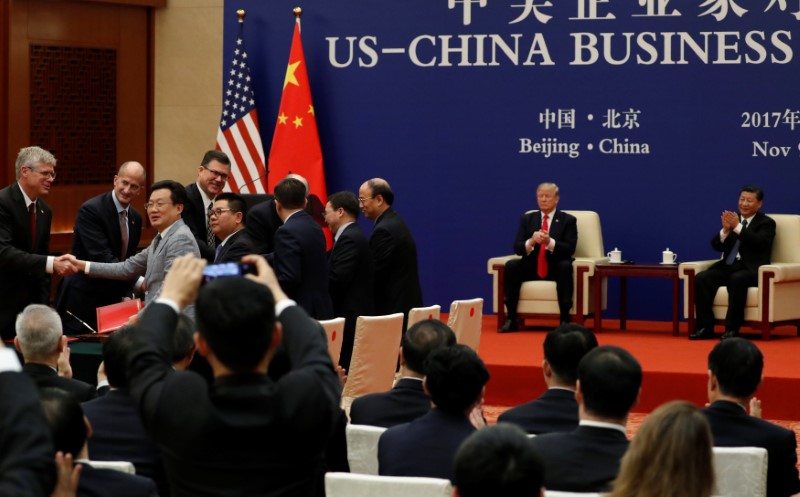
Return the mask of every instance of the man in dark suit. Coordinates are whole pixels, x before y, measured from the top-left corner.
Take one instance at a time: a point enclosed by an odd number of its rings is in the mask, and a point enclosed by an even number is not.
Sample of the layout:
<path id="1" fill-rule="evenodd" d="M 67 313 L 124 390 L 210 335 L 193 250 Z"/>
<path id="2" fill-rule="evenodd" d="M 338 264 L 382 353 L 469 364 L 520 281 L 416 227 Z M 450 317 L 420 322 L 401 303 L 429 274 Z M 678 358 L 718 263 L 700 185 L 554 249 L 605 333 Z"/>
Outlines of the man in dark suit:
<path id="1" fill-rule="evenodd" d="M 480 430 L 470 435 L 457 451 L 454 466 L 454 497 L 483 497 L 491 495 L 544 497 L 544 465 L 542 456 L 534 449 L 525 433 L 517 427 L 504 424 L 497 424 Z"/>
<path id="2" fill-rule="evenodd" d="M 112 191 L 94 197 L 81 205 L 74 225 L 72 249 L 72 254 L 79 259 L 91 261 L 113 263 L 125 260 L 136 253 L 142 231 L 142 216 L 133 208 L 132 203 L 145 188 L 146 173 L 144 167 L 138 162 L 130 161 L 122 164 L 114 178 Z M 130 296 L 135 280 L 118 281 L 94 279 L 80 273 L 62 279 L 55 303 L 64 324 L 66 334 L 72 335 L 90 332 L 81 321 L 85 322 L 93 330 L 97 330 L 96 308 L 120 302 L 125 296 Z"/>
<path id="3" fill-rule="evenodd" d="M 158 493 L 155 484 L 151 479 L 114 470 L 93 468 L 91 464 L 87 440 L 91 435 L 91 426 L 84 416 L 80 403 L 71 394 L 55 388 L 46 388 L 41 391 L 42 407 L 53 437 L 55 451 L 73 455 L 75 462 L 82 465 L 78 483 L 77 496 L 129 497 L 157 497 Z"/>
<path id="4" fill-rule="evenodd" d="M 97 392 L 94 386 L 73 378 L 69 362 L 69 350 L 67 346 L 67 338 L 63 335 L 61 321 L 58 315 L 52 308 L 39 304 L 31 304 L 23 310 L 16 322 L 17 335 L 14 340 L 16 348 L 22 355 L 25 363 L 23 369 L 35 382 L 39 388 L 54 387 L 68 391 L 80 401 L 85 401 L 97 397 Z"/>
<path id="5" fill-rule="evenodd" d="M 254 246 L 245 228 L 244 221 L 247 216 L 247 206 L 244 200 L 240 195 L 229 192 L 218 194 L 215 200 L 210 219 L 210 225 L 214 234 L 221 242 L 217 245 L 214 263 L 233 262 L 239 262 L 243 256 L 256 253 Z"/>
<path id="6" fill-rule="evenodd" d="M 506 411 L 498 417 L 498 422 L 506 422 L 515 423 L 529 433 L 536 434 L 574 431 L 578 426 L 578 405 L 575 399 L 578 365 L 583 357 L 598 345 L 595 335 L 585 327 L 572 323 L 562 325 L 548 333 L 543 344 L 544 356 L 542 367 L 545 382 L 548 388 L 541 396 L 536 399 Z"/>
<path id="7" fill-rule="evenodd" d="M 124 327 L 109 335 L 103 346 L 103 367 L 111 390 L 102 396 L 82 404 L 83 411 L 92 427 L 92 435 L 88 440 L 88 449 L 94 461 L 128 461 L 134 464 L 137 475 L 153 479 L 157 485 L 161 496 L 169 495 L 169 487 L 156 443 L 145 430 L 142 420 L 133 399 L 129 394 L 126 369 L 127 357 L 131 349 L 133 328 Z"/>
<path id="8" fill-rule="evenodd" d="M 390 476 L 412 476 L 453 479 L 453 464 L 456 451 L 463 441 L 476 430 L 471 419 L 482 418 L 478 412 L 482 404 L 485 385 L 489 378 L 489 373 L 483 362 L 473 350 L 464 345 L 457 344 L 451 347 L 440 347 L 431 354 L 426 364 L 427 374 L 424 380 L 425 389 L 429 393 L 434 406 L 427 414 L 408 423 L 397 425 L 386 430 L 380 437 L 378 447 L 379 474 Z"/>
<path id="9" fill-rule="evenodd" d="M 17 181 L 0 191 L 0 282 L 0 337 L 4 340 L 13 339 L 16 316 L 30 303 L 48 304 L 50 296 L 50 274 L 69 275 L 76 271 L 74 264 L 65 256 L 57 257 L 49 256 L 50 227 L 52 216 L 51 210 L 41 197 L 48 194 L 56 175 L 55 170 L 56 160 L 51 153 L 38 147 L 28 147 L 20 150 L 15 164 Z"/>
<path id="10" fill-rule="evenodd" d="M 540 454 L 545 454 L 545 487 L 549 490 L 572 492 L 606 492 L 619 471 L 620 462 L 629 444 L 626 434 L 626 422 L 630 410 L 637 400 L 641 389 L 642 369 L 637 360 L 629 352 L 614 346 L 601 346 L 590 351 L 579 363 L 576 396 L 579 407 L 579 427 L 571 433 L 552 433 L 536 436 L 531 441 Z"/>
<path id="11" fill-rule="evenodd" d="M 50 496 L 56 480 L 53 457 L 54 452 L 52 438 L 42 412 L 37 389 L 28 376 L 20 372 L 20 365 L 17 355 L 12 349 L 4 347 L 0 341 L 0 469 L 0 495 L 7 496 L 17 495 L 21 496 L 44 497 Z"/>
<path id="12" fill-rule="evenodd" d="M 326 339 L 319 326 L 282 291 L 274 274 L 262 257 L 252 256 L 245 260 L 256 265 L 259 276 L 218 278 L 203 286 L 197 299 L 198 333 L 195 337 L 199 353 L 207 358 L 214 371 L 215 382 L 211 387 L 197 374 L 172 370 L 169 350 L 178 310 L 193 301 L 201 281 L 204 261 L 186 255 L 176 261 L 166 279 L 161 300 L 145 311 L 134 337 L 134 345 L 128 361 L 130 390 L 142 413 L 146 428 L 153 434 L 162 451 L 173 496 L 204 495 L 322 495 L 324 466 L 323 452 L 337 422 L 341 389 L 328 352 Z M 267 369 L 280 342 L 289 358 L 290 371 L 275 382 L 267 376 Z"/>
<path id="13" fill-rule="evenodd" d="M 747 414 L 745 407 L 753 397 L 762 379 L 763 367 L 763 354 L 754 344 L 744 339 L 735 337 L 718 343 L 708 355 L 708 396 L 710 404 L 703 412 L 708 419 L 716 447 L 764 447 L 768 453 L 767 486 L 767 497 L 786 497 L 800 492 L 797 466 L 797 445 L 795 435 L 793 431 Z"/>
<path id="14" fill-rule="evenodd" d="M 382 178 L 373 178 L 362 184 L 359 190 L 359 203 L 364 216 L 376 223 L 370 238 L 370 246 L 375 268 L 375 294 L 376 312 L 380 315 L 401 312 L 405 314 L 404 329 L 409 309 L 423 306 L 423 301 L 419 278 L 416 244 L 406 223 L 391 207 L 394 201 L 394 195 L 388 183 Z"/>
<path id="15" fill-rule="evenodd" d="M 722 228 L 710 241 L 714 250 L 722 252 L 724 257 L 706 270 L 698 273 L 695 279 L 695 296 L 696 328 L 688 338 L 692 340 L 713 339 L 715 319 L 712 308 L 714 299 L 720 286 L 726 286 L 728 293 L 728 304 L 723 339 L 736 337 L 743 322 L 748 287 L 758 286 L 758 266 L 770 263 L 771 250 L 776 230 L 776 224 L 774 220 L 760 212 L 763 202 L 764 193 L 758 186 L 748 185 L 741 188 L 738 204 L 739 213 L 724 210 L 721 216 Z"/>
<path id="16" fill-rule="evenodd" d="M 328 289 L 328 268 L 325 235 L 317 223 L 303 210 L 306 205 L 306 186 L 300 181 L 293 178 L 285 178 L 274 187 L 276 209 L 284 224 L 275 233 L 275 249 L 272 263 L 279 282 L 284 291 L 314 318 L 320 320 L 333 318 L 333 309 Z"/>
<path id="17" fill-rule="evenodd" d="M 215 197 L 222 192 L 230 176 L 230 160 L 224 152 L 216 150 L 209 150 L 205 154 L 199 167 L 196 183 L 186 185 L 187 201 L 182 218 L 195 237 L 202 257 L 211 263 L 214 259 L 216 246 L 221 240 L 217 239 L 211 230 L 209 218 Z"/>
<path id="18" fill-rule="evenodd" d="M 521 217 L 514 244 L 514 253 L 523 257 L 507 261 L 505 265 L 504 293 L 508 319 L 498 332 L 512 332 L 518 330 L 517 308 L 521 286 L 525 281 L 538 280 L 556 281 L 561 323 L 570 322 L 570 310 L 573 304 L 573 274 L 572 263 L 578 239 L 577 224 L 576 218 L 557 209 L 560 196 L 558 185 L 551 183 L 542 183 L 537 188 L 537 202 L 540 210 L 526 213 Z"/>
<path id="19" fill-rule="evenodd" d="M 334 316 L 345 318 L 339 366 L 349 371 L 354 340 L 357 317 L 374 315 L 374 269 L 368 241 L 363 232 L 356 222 L 359 214 L 358 199 L 353 193 L 344 191 L 330 195 L 325 210 L 325 220 L 334 236 L 334 244 L 329 257 L 329 290 L 333 306 Z"/>
<path id="20" fill-rule="evenodd" d="M 389 427 L 412 421 L 428 413 L 431 408 L 431 400 L 423 389 L 423 380 L 426 374 L 425 363 L 431 353 L 441 347 L 453 346 L 456 342 L 455 334 L 447 325 L 437 320 L 423 320 L 413 325 L 402 337 L 400 353 L 400 379 L 390 391 L 364 395 L 354 400 L 351 406 L 350 415 L 350 423 L 385 427 Z"/>

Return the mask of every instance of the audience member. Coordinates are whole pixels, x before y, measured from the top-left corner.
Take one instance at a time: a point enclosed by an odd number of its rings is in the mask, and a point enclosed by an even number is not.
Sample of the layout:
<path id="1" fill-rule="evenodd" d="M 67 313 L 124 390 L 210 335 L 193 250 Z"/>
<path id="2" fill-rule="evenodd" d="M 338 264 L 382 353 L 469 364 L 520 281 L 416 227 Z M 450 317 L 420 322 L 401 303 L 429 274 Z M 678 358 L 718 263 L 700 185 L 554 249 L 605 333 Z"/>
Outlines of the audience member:
<path id="1" fill-rule="evenodd" d="M 774 220 L 760 212 L 763 202 L 764 193 L 758 186 L 748 185 L 741 188 L 738 204 L 739 213 L 725 210 L 721 215 L 722 229 L 711 238 L 712 249 L 723 253 L 722 258 L 706 270 L 698 273 L 695 280 L 694 302 L 696 317 L 696 326 L 689 338 L 690 340 L 713 339 L 715 318 L 712 310 L 714 300 L 720 286 L 726 286 L 728 294 L 728 304 L 723 339 L 738 336 L 743 321 L 748 288 L 758 284 L 758 266 L 770 263 L 771 249 L 776 230 L 776 224 Z"/>
<path id="2" fill-rule="evenodd" d="M 313 320 L 282 291 L 272 270 L 261 256 L 249 256 L 244 260 L 257 266 L 258 276 L 217 278 L 199 289 L 205 262 L 189 255 L 176 259 L 166 279 L 160 300 L 145 311 L 137 330 L 128 363 L 128 377 L 131 391 L 147 427 L 161 448 L 173 496 L 224 495 L 323 495 L 324 450 L 338 417 L 341 388 L 330 359 L 324 334 Z M 207 358 L 214 371 L 215 383 L 210 387 L 198 374 L 173 370 L 170 349 L 179 310 L 194 301 L 197 291 L 197 352 Z M 269 364 L 281 340 L 293 369 L 275 382 L 266 375 Z"/>
<path id="3" fill-rule="evenodd" d="M 525 433 L 515 426 L 500 424 L 477 431 L 468 437 L 458 450 L 455 457 L 453 497 L 483 497 L 492 496 L 515 497 L 544 496 L 544 464 L 541 456 L 533 447 Z"/>
<path id="4" fill-rule="evenodd" d="M 333 307 L 334 316 L 345 318 L 339 365 L 346 370 L 349 370 L 354 340 L 356 323 L 358 316 L 370 316 L 375 314 L 374 297 L 374 268 L 368 240 L 356 221 L 359 214 L 358 198 L 352 192 L 338 192 L 329 196 L 325 211 L 325 220 L 334 238 L 334 244 L 329 257 L 329 290 Z"/>
<path id="5" fill-rule="evenodd" d="M 326 240 L 323 231 L 309 215 L 303 210 L 306 205 L 306 186 L 299 180 L 292 178 L 285 178 L 274 187 L 276 209 L 284 224 L 275 232 L 275 244 L 273 267 L 279 283 L 288 296 L 306 310 L 311 317 L 320 320 L 333 318 L 333 310 L 328 289 L 328 266 L 326 254 Z"/>
<path id="6" fill-rule="evenodd" d="M 710 404 L 703 412 L 708 419 L 716 447 L 764 447 L 768 452 L 767 497 L 785 497 L 800 492 L 800 481 L 798 481 L 796 436 L 793 431 L 747 414 L 745 407 L 754 395 L 762 380 L 763 358 L 761 351 L 752 343 L 744 339 L 734 337 L 718 343 L 708 355 L 708 397 Z"/>
<path id="7" fill-rule="evenodd" d="M 583 326 L 571 323 L 562 325 L 549 333 L 543 342 L 544 356 L 542 367 L 544 379 L 548 389 L 536 399 L 506 411 L 498 417 L 498 422 L 509 422 L 517 424 L 529 433 L 536 434 L 574 431 L 578 426 L 578 405 L 575 399 L 578 365 L 584 356 L 598 345 L 595 335 Z"/>
<path id="8" fill-rule="evenodd" d="M 20 313 L 16 322 L 16 335 L 14 342 L 17 349 L 22 355 L 24 359 L 23 371 L 31 377 L 40 388 L 49 387 L 56 387 L 74 394 L 79 401 L 85 401 L 97 397 L 95 386 L 73 378 L 69 364 L 69 349 L 67 345 L 67 337 L 62 334 L 62 324 L 58 315 L 52 308 L 39 304 L 31 304 Z"/>
<path id="9" fill-rule="evenodd" d="M 112 263 L 120 262 L 136 254 L 142 230 L 142 217 L 131 204 L 145 188 L 146 171 L 139 162 L 129 161 L 122 164 L 113 181 L 113 189 L 88 200 L 80 206 L 73 229 L 72 253 L 76 258 L 89 261 Z M 56 302 L 56 307 L 62 318 L 65 332 L 71 335 L 87 333 L 85 322 L 93 330 L 97 330 L 96 308 L 120 302 L 125 297 L 130 297 L 136 279 L 118 281 L 95 279 L 79 273 L 64 278 L 59 286 Z"/>
<path id="10" fill-rule="evenodd" d="M 393 209 L 394 194 L 386 180 L 379 178 L 373 178 L 363 183 L 359 190 L 359 203 L 362 211 L 367 218 L 376 222 L 370 238 L 370 247 L 374 263 L 375 277 L 375 299 L 376 311 L 380 316 L 400 312 L 405 313 L 404 330 L 409 310 L 423 305 L 423 301 L 419 278 L 416 244 L 406 223 Z"/>
<path id="11" fill-rule="evenodd" d="M 660 406 L 647 417 L 639 428 L 622 460 L 619 473 L 612 485 L 612 491 L 608 497 L 710 497 L 715 485 L 711 433 L 705 417 L 694 405 L 683 401 L 674 401 Z"/>
<path id="12" fill-rule="evenodd" d="M 173 336 L 172 347 L 172 360 L 173 368 L 177 370 L 186 370 L 192 363 L 196 355 L 196 345 L 194 341 L 195 326 L 193 321 L 183 314 L 178 317 L 178 322 Z"/>
<path id="13" fill-rule="evenodd" d="M 378 447 L 379 474 L 391 476 L 416 476 L 453 479 L 453 465 L 455 453 L 463 441 L 477 429 L 471 422 L 473 411 L 482 405 L 483 396 L 489 373 L 483 362 L 474 351 L 465 345 L 458 344 L 450 347 L 441 347 L 433 351 L 426 362 L 426 375 L 423 384 L 433 403 L 433 408 L 425 415 L 407 423 L 388 428 L 380 437 Z"/>
<path id="14" fill-rule="evenodd" d="M 216 196 L 222 192 L 228 180 L 231 170 L 230 160 L 224 152 L 216 150 L 209 150 L 205 154 L 197 170 L 197 178 L 195 183 L 190 184 L 185 186 L 187 199 L 184 207 L 183 220 L 194 236 L 202 257 L 210 262 L 214 261 L 216 245 L 222 240 L 215 237 L 210 222 L 211 212 Z"/>
<path id="15" fill-rule="evenodd" d="M 92 427 L 85 417 L 80 404 L 74 395 L 56 388 L 45 388 L 40 391 L 43 411 L 53 438 L 55 450 L 67 454 L 73 455 L 74 461 L 82 465 L 77 491 L 78 497 L 152 497 L 158 495 L 155 483 L 151 479 L 114 470 L 94 468 L 91 463 L 87 441 L 92 435 Z"/>
<path id="16" fill-rule="evenodd" d="M 442 347 L 455 345 L 456 337 L 452 330 L 445 324 L 438 320 L 423 320 L 413 325 L 404 335 L 401 341 L 400 358 L 400 378 L 390 391 L 365 395 L 354 400 L 351 406 L 350 415 L 351 423 L 387 427 L 409 422 L 428 413 L 431 408 L 431 400 L 424 390 L 423 381 L 426 373 L 425 364 L 431 353 Z"/>
<path id="17" fill-rule="evenodd" d="M 621 459 L 629 444 L 626 434 L 626 424 L 629 411 L 638 399 L 642 380 L 641 364 L 628 352 L 616 346 L 601 346 L 590 351 L 579 363 L 576 396 L 579 408 L 579 426 L 574 432 L 544 434 L 531 439 L 534 445 L 545 458 L 545 487 L 550 490 L 577 492 L 600 492 L 607 491 L 612 480 L 617 476 Z"/>
<path id="18" fill-rule="evenodd" d="M 128 461 L 134 464 L 137 474 L 153 479 L 157 483 L 160 495 L 168 495 L 168 486 L 163 467 L 156 444 L 146 432 L 135 403 L 129 394 L 126 370 L 126 360 L 131 348 L 134 330 L 129 327 L 124 327 L 110 335 L 103 345 L 103 366 L 111 389 L 106 395 L 82 404 L 85 415 L 92 427 L 92 435 L 88 441 L 88 448 L 94 461 Z"/>
<path id="19" fill-rule="evenodd" d="M 255 253 L 255 249 L 245 229 L 244 221 L 247 215 L 247 206 L 243 198 L 235 193 L 226 192 L 217 195 L 210 213 L 210 226 L 213 233 L 220 241 L 217 245 L 215 253 L 214 263 L 233 262 L 239 262 L 243 256 Z"/>
<path id="20" fill-rule="evenodd" d="M 51 435 L 43 415 L 37 391 L 30 378 L 19 372 L 21 368 L 16 353 L 11 349 L 5 348 L 0 341 L 0 410 L 0 495 L 7 496 L 46 497 L 53 491 L 56 480 L 53 453 L 53 444 Z"/>
<path id="21" fill-rule="evenodd" d="M 50 274 L 68 275 L 74 273 L 76 269 L 68 256 L 53 257 L 49 255 L 50 228 L 52 216 L 51 210 L 41 197 L 48 194 L 56 175 L 56 160 L 50 152 L 34 146 L 21 149 L 16 160 L 16 182 L 0 190 L 0 284 L 0 339 L 9 340 L 14 337 L 16 316 L 30 303 L 45 304 L 49 302 L 51 285 Z"/>
<path id="22" fill-rule="evenodd" d="M 76 261 L 78 268 L 92 277 L 126 280 L 135 277 L 144 276 L 145 306 L 149 306 L 159 296 L 166 273 L 176 257 L 186 254 L 199 255 L 198 246 L 191 232 L 180 218 L 187 200 L 185 188 L 175 181 L 165 180 L 153 183 L 149 202 L 145 205 L 151 224 L 158 232 L 148 248 L 122 262 L 112 263 L 99 263 L 80 260 Z M 192 309 L 187 312 L 192 316 Z"/>
<path id="23" fill-rule="evenodd" d="M 558 185 L 551 183 L 542 183 L 537 188 L 536 194 L 539 210 L 525 213 L 520 220 L 514 244 L 514 253 L 523 257 L 509 260 L 505 263 L 504 297 L 507 313 L 507 322 L 499 329 L 501 333 L 517 331 L 519 327 L 517 309 L 521 286 L 525 281 L 536 280 L 544 280 L 555 281 L 559 306 L 561 323 L 570 322 L 570 310 L 573 304 L 573 274 L 572 263 L 578 240 L 577 221 L 575 217 L 557 209 L 560 197 Z"/>

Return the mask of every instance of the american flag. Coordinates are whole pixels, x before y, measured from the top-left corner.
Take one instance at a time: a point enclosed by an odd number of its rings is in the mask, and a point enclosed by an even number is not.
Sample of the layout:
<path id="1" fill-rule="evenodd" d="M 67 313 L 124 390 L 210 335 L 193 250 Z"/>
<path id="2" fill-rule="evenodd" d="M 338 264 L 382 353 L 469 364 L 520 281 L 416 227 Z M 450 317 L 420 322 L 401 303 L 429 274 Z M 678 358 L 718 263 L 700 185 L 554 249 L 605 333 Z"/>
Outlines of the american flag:
<path id="1" fill-rule="evenodd" d="M 231 161 L 231 177 L 224 190 L 245 193 L 266 193 L 266 175 L 265 158 L 260 135 L 256 108 L 250 73 L 247 63 L 248 56 L 244 46 L 243 31 L 244 11 L 239 11 L 239 30 L 229 69 L 223 73 L 225 90 L 223 96 L 223 104 L 217 139 L 217 149 L 226 153 Z"/>

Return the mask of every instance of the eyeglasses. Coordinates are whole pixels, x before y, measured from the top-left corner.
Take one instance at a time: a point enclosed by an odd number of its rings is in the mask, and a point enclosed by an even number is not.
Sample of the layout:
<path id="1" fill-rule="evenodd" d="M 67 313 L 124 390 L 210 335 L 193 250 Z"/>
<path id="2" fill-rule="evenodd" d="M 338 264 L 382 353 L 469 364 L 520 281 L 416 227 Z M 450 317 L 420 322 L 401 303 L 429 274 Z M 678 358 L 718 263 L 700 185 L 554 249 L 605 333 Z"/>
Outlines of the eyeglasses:
<path id="1" fill-rule="evenodd" d="M 239 212 L 239 210 L 238 209 L 228 208 L 219 208 L 215 209 L 209 209 L 209 216 L 214 216 L 218 217 L 222 215 L 223 213 L 228 211 Z"/>
<path id="2" fill-rule="evenodd" d="M 358 201 L 361 203 L 363 203 L 367 200 L 369 200 L 374 198 L 376 197 L 358 197 Z"/>
<path id="3" fill-rule="evenodd" d="M 172 205 L 172 202 L 169 202 L 159 201 L 157 202 L 149 202 L 145 203 L 144 208 L 145 206 L 145 210 L 149 210 L 152 208 L 159 210 L 163 209 L 164 207 L 168 205 Z"/>
<path id="4" fill-rule="evenodd" d="M 26 166 L 29 170 L 35 173 L 41 174 L 43 176 L 52 180 L 56 179 L 56 173 L 53 169 L 53 171 L 40 171 L 30 166 Z"/>
<path id="5" fill-rule="evenodd" d="M 216 177 L 220 178 L 223 182 L 227 182 L 229 178 L 229 175 L 225 173 L 212 169 L 205 165 L 202 165 L 202 167 L 211 173 Z"/>

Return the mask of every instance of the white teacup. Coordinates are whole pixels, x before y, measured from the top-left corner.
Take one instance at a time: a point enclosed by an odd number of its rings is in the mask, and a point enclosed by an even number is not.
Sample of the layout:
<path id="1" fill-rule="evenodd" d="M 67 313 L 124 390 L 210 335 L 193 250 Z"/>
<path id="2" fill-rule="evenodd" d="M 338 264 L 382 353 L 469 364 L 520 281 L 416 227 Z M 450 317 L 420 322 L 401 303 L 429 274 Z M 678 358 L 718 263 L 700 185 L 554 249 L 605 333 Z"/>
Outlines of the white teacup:
<path id="1" fill-rule="evenodd" d="M 674 253 L 667 248 L 666 250 L 662 252 L 662 264 L 673 264 L 676 262 L 678 255 L 677 253 Z"/>
<path id="2" fill-rule="evenodd" d="M 615 246 L 615 249 L 607 254 L 607 257 L 609 257 L 611 263 L 618 263 L 622 262 L 622 252 L 618 249 Z"/>

